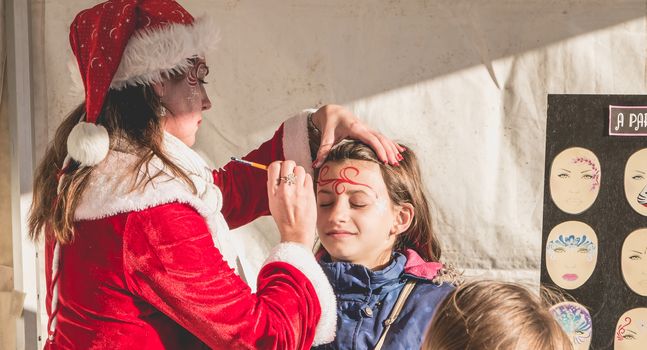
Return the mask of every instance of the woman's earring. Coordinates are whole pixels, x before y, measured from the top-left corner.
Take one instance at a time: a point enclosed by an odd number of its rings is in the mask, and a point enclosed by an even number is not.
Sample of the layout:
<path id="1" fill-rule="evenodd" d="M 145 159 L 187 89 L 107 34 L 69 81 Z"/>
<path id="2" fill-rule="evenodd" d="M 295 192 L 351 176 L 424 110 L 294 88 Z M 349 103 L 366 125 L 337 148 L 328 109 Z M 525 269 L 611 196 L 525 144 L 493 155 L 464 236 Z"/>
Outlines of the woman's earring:
<path id="1" fill-rule="evenodd" d="M 159 102 L 160 109 L 159 113 L 160 117 L 165 117 L 167 113 L 167 111 L 163 104 L 162 105 L 161 97 L 163 96 L 160 96 L 158 100 Z"/>

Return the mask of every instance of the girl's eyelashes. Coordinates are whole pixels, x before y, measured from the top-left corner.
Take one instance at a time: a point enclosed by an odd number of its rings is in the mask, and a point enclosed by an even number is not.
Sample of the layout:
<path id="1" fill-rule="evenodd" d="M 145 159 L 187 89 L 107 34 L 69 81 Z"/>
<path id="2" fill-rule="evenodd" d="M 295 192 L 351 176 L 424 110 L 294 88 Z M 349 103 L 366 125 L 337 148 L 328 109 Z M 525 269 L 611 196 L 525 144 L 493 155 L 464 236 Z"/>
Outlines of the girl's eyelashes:
<path id="1" fill-rule="evenodd" d="M 363 208 L 367 206 L 367 204 L 361 203 L 353 203 L 351 202 L 350 204 L 351 208 Z M 329 207 L 333 205 L 333 202 L 320 202 L 318 207 L 325 208 Z"/>
<path id="2" fill-rule="evenodd" d="M 375 203 L 376 199 L 367 195 L 362 192 L 353 193 L 347 196 L 346 195 L 336 196 L 331 194 L 327 192 L 322 192 L 317 194 L 317 201 L 318 207 L 322 208 L 326 208 L 331 207 L 336 205 L 340 205 L 345 208 L 354 209 L 361 209 L 369 206 Z"/>
<path id="3" fill-rule="evenodd" d="M 205 85 L 209 83 L 207 82 L 203 79 L 199 79 L 199 82 L 203 85 Z"/>

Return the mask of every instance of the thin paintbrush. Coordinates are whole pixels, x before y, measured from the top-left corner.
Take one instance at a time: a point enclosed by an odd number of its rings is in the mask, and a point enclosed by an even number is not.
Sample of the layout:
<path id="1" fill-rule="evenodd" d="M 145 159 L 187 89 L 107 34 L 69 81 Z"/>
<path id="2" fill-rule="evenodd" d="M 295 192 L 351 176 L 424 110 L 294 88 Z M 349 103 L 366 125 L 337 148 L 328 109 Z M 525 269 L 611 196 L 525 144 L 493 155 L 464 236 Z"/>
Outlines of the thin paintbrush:
<path id="1" fill-rule="evenodd" d="M 253 167 L 264 170 L 267 170 L 267 166 L 262 164 L 234 157 L 231 157 L 231 160 L 239 162 L 250 166 Z"/>

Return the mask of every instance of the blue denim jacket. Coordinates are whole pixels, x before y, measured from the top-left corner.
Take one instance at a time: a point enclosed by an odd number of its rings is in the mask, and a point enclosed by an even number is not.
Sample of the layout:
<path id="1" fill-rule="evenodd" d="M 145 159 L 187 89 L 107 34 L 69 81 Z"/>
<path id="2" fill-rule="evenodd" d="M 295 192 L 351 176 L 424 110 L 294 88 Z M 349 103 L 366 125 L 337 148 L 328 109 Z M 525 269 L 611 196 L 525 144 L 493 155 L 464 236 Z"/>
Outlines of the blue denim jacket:
<path id="1" fill-rule="evenodd" d="M 417 283 L 406 302 L 399 316 L 391 326 L 383 346 L 382 350 L 409 349 L 420 349 L 422 338 L 437 306 L 455 287 L 448 284 L 437 285 L 432 282 L 429 273 L 425 276 L 415 273 L 421 269 L 408 269 L 407 261 L 413 253 L 418 263 L 422 261 L 413 250 L 408 250 L 406 255 L 395 252 L 390 264 L 380 271 L 372 271 L 361 265 L 341 262 L 330 262 L 327 256 L 321 259 L 320 263 L 336 294 L 338 305 L 337 313 L 338 317 L 336 338 L 332 343 L 313 348 L 318 350 L 339 349 L 373 349 L 382 333 L 384 320 L 388 317 L 400 292 L 408 280 L 416 279 Z"/>

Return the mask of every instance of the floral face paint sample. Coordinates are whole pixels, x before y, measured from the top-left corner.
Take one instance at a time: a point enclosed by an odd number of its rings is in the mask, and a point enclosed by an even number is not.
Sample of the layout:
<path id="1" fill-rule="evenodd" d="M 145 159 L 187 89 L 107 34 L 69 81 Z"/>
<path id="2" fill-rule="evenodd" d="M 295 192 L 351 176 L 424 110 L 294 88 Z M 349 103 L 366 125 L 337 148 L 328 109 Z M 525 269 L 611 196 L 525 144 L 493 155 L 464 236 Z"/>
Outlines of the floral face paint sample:
<path id="1" fill-rule="evenodd" d="M 549 276 L 555 284 L 565 289 L 574 289 L 583 285 L 589 278 L 592 274 L 596 266 L 598 251 L 598 241 L 597 236 L 591 227 L 584 223 L 577 221 L 570 221 L 557 225 L 550 233 L 546 245 L 546 265 Z"/>
<path id="2" fill-rule="evenodd" d="M 591 343 L 593 328 L 591 316 L 587 309 L 583 306 L 574 302 L 563 302 L 551 307 L 550 311 L 553 316 L 558 322 L 561 327 L 568 336 L 573 346 L 574 350 L 585 350 L 589 349 Z"/>
<path id="3" fill-rule="evenodd" d="M 641 215 L 647 216 L 647 147 L 634 153 L 628 160 L 625 167 L 624 184 L 626 198 L 632 208 Z"/>
<path id="4" fill-rule="evenodd" d="M 621 259 L 622 272 L 624 280 L 629 288 L 636 293 L 642 296 L 647 296 L 647 229 L 638 229 L 627 236 L 622 246 Z"/>
<path id="5" fill-rule="evenodd" d="M 647 349 L 647 308 L 634 308 L 624 313 L 619 319 L 615 328 L 614 343 L 613 350 L 642 350 Z"/>
<path id="6" fill-rule="evenodd" d="M 593 152 L 583 148 L 575 147 L 564 150 L 555 157 L 552 163 L 550 175 L 550 192 L 552 200 L 560 210 L 570 214 L 578 214 L 588 209 L 595 201 L 599 192 L 601 177 L 601 169 L 599 160 Z"/>

